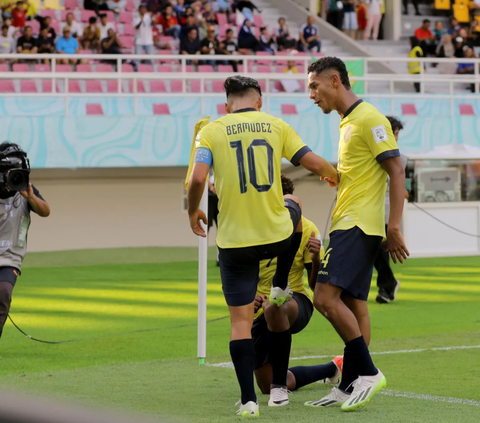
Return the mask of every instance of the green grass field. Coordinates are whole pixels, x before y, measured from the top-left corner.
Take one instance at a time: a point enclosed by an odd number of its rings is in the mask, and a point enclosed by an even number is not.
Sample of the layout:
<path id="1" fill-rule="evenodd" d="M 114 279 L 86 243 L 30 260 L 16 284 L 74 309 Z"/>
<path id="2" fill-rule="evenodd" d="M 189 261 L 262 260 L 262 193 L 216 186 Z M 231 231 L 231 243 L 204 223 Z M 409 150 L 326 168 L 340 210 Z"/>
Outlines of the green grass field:
<path id="1" fill-rule="evenodd" d="M 221 319 L 208 324 L 207 366 L 199 366 L 196 359 L 197 267 L 195 249 L 150 248 L 31 254 L 27 256 L 24 271 L 15 289 L 11 314 L 16 323 L 34 337 L 50 340 L 79 340 L 75 342 L 53 345 L 38 343 L 24 337 L 8 321 L 0 345 L 0 382 L 3 386 L 106 406 L 130 410 L 183 422 L 220 422 L 239 421 L 233 414 L 239 393 L 233 369 L 210 365 L 228 362 L 229 320 Z M 338 409 L 311 410 L 302 405 L 307 400 L 318 399 L 329 391 L 321 384 L 311 385 L 291 394 L 291 405 L 277 409 L 267 408 L 267 396 L 259 396 L 262 421 L 331 422 L 405 423 L 410 422 L 480 422 L 480 416 L 480 291 L 480 257 L 464 258 L 411 259 L 405 265 L 395 267 L 397 277 L 402 283 L 397 302 L 381 306 L 370 300 L 373 338 L 370 351 L 391 353 L 374 355 L 374 360 L 388 378 L 388 391 L 378 396 L 363 410 L 353 413 L 343 413 Z M 316 313 L 305 332 L 294 336 L 292 355 L 292 365 L 325 363 L 329 358 L 307 358 L 313 356 L 332 356 L 342 353 L 342 343 L 326 320 Z M 227 316 L 218 271 L 212 260 L 209 264 L 208 319 Z"/>

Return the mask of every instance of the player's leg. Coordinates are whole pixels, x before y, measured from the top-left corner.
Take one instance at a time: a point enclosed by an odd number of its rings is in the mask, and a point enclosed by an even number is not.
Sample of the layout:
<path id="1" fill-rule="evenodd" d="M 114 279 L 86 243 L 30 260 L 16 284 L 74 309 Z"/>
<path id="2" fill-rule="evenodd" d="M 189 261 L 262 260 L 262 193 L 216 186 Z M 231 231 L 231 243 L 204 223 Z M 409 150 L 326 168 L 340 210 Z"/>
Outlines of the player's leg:
<path id="1" fill-rule="evenodd" d="M 9 282 L 0 282 L 0 338 L 1 338 L 4 326 L 9 312 L 14 285 Z"/>
<path id="2" fill-rule="evenodd" d="M 302 216 L 300 199 L 292 195 L 285 195 L 285 207 L 289 210 L 291 219 L 293 223 L 294 232 L 290 238 L 286 240 L 285 245 L 279 253 L 278 255 L 276 272 L 273 279 L 272 286 L 272 292 L 270 296 L 270 301 L 278 305 L 282 305 L 283 303 L 291 298 L 291 292 L 287 296 L 288 276 L 296 254 L 301 243 L 303 229 L 301 215 Z"/>
<path id="3" fill-rule="evenodd" d="M 359 325 L 360 330 L 364 338 L 368 347 L 371 339 L 371 332 L 370 317 L 369 315 L 367 301 L 358 300 L 345 292 L 342 295 L 342 300 L 352 312 L 354 314 Z"/>
<path id="4" fill-rule="evenodd" d="M 378 273 L 377 282 L 377 286 L 379 290 L 376 299 L 377 302 L 382 303 L 388 303 L 395 300 L 397 291 L 400 283 L 395 277 L 392 269 L 390 265 L 390 258 L 389 254 L 386 250 L 386 243 L 382 243 L 379 249 L 374 265 Z M 387 232 L 389 226 L 385 226 Z"/>
<path id="5" fill-rule="evenodd" d="M 255 351 L 251 333 L 254 311 L 254 301 L 258 276 L 258 261 L 252 260 L 249 256 L 249 249 L 242 248 L 238 249 L 219 249 L 220 268 L 224 295 L 229 308 L 231 324 L 230 353 L 237 377 L 241 392 L 241 404 L 237 414 L 243 417 L 254 417 L 259 415 L 254 385 Z"/>

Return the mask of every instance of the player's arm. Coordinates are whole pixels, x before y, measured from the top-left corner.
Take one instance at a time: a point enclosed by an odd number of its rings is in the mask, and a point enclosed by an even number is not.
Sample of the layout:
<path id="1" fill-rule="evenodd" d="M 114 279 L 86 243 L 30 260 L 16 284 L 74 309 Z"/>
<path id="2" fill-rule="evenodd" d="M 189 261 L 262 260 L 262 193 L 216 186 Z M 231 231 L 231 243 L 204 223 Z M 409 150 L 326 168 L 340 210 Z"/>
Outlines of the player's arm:
<path id="1" fill-rule="evenodd" d="M 334 187 L 338 185 L 339 182 L 337 170 L 326 160 L 310 151 L 303 156 L 299 161 L 300 164 L 308 170 L 320 177 L 320 179 L 328 182 L 330 186 Z"/>
<path id="2" fill-rule="evenodd" d="M 387 251 L 389 251 L 393 261 L 397 264 L 397 258 L 401 263 L 410 256 L 400 231 L 400 225 L 403 211 L 405 195 L 405 171 L 401 160 L 398 156 L 383 160 L 381 163 L 382 168 L 387 172 L 390 178 L 390 215 L 388 224 L 387 243 Z"/>
<path id="3" fill-rule="evenodd" d="M 308 249 L 309 258 L 309 262 L 304 263 L 308 273 L 308 283 L 311 290 L 315 291 L 316 282 L 321 260 L 322 243 L 318 232 L 312 231 L 311 235 L 305 247 Z"/>
<path id="4" fill-rule="evenodd" d="M 200 222 L 201 220 L 206 226 L 207 220 L 205 213 L 199 208 L 201 199 L 203 194 L 206 181 L 209 174 L 210 167 L 212 163 L 212 152 L 207 148 L 201 147 L 196 149 L 194 166 L 188 183 L 187 192 L 188 212 L 191 229 L 197 236 L 206 237 L 206 234 Z"/>

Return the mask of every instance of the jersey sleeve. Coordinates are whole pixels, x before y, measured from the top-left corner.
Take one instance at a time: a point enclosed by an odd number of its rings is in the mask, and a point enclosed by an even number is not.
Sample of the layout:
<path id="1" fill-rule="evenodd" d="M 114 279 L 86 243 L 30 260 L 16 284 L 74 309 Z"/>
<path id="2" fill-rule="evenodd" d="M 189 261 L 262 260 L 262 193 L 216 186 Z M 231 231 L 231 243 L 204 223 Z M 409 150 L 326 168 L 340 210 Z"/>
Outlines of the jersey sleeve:
<path id="1" fill-rule="evenodd" d="M 282 156 L 291 162 L 294 166 L 298 166 L 301 159 L 304 155 L 312 150 L 304 143 L 300 137 L 291 126 L 281 120 L 283 126 L 282 130 L 283 136 L 283 147 Z"/>
<path id="2" fill-rule="evenodd" d="M 321 235 L 319 229 L 312 223 L 305 225 L 304 229 L 302 230 L 307 231 L 308 237 L 307 239 L 310 238 L 312 232 L 315 232 L 315 237 L 320 241 L 322 245 L 321 249 L 323 249 L 323 245 Z M 311 264 L 312 262 L 309 250 L 308 249 L 305 244 L 304 253 L 304 264 L 307 265 Z"/>
<path id="3" fill-rule="evenodd" d="M 195 143 L 195 150 L 194 161 L 195 163 L 200 162 L 208 164 L 211 167 L 213 164 L 213 145 L 212 145 L 214 130 L 210 124 L 205 127 L 201 129 L 196 138 Z"/>
<path id="4" fill-rule="evenodd" d="M 363 134 L 369 148 L 373 155 L 380 164 L 384 159 L 400 156 L 400 154 L 396 140 L 395 140 L 391 126 L 387 118 L 379 113 L 370 113 L 364 118 L 363 125 Z"/>

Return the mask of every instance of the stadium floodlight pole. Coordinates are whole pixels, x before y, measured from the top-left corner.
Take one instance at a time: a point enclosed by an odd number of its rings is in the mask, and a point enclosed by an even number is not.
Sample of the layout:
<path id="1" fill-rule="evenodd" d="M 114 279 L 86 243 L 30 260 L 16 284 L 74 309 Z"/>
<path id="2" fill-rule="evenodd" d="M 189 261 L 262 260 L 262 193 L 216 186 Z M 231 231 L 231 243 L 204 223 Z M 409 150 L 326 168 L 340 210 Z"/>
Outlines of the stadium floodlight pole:
<path id="1" fill-rule="evenodd" d="M 199 365 L 204 365 L 206 356 L 206 341 L 207 319 L 207 266 L 208 244 L 208 229 L 207 232 L 207 238 L 199 237 L 199 252 L 198 275 L 198 310 L 197 333 L 197 356 L 199 361 Z M 208 220 L 208 183 L 206 183 L 203 195 L 201 200 L 200 207 L 205 213 Z"/>

